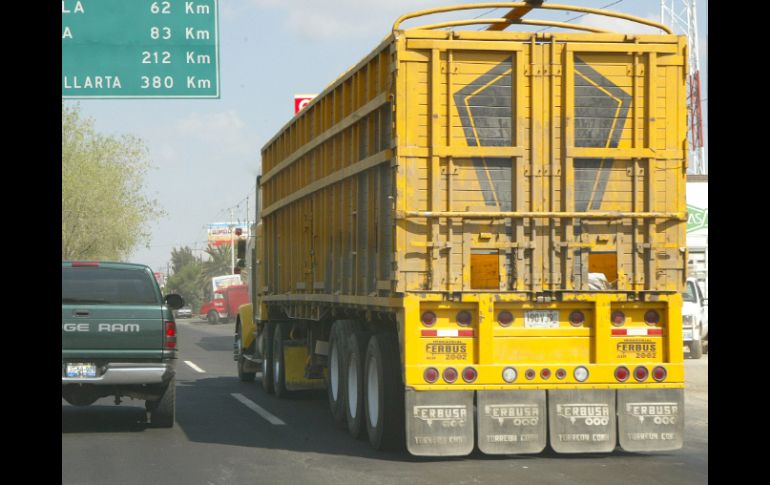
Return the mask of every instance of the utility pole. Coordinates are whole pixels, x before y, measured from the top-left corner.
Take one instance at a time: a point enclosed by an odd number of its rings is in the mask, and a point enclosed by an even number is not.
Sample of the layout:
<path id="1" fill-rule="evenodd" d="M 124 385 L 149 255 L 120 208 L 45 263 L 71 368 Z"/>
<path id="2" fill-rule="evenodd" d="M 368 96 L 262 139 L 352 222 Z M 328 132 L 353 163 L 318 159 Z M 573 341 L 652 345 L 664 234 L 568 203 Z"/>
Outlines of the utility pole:
<path id="1" fill-rule="evenodd" d="M 234 231 L 233 214 L 233 210 L 234 209 L 230 208 L 230 224 L 229 226 L 231 238 L 230 250 L 231 254 L 231 274 L 235 274 L 234 270 L 235 266 L 235 260 L 234 237 Z"/>
<path id="2" fill-rule="evenodd" d="M 661 23 L 665 24 L 672 28 L 674 34 L 686 35 L 688 40 L 688 66 L 687 89 L 688 123 L 689 152 L 690 166 L 688 172 L 696 174 L 708 174 L 708 162 L 705 148 L 702 109 L 702 96 L 700 86 L 700 68 L 696 0 L 661 0 Z"/>

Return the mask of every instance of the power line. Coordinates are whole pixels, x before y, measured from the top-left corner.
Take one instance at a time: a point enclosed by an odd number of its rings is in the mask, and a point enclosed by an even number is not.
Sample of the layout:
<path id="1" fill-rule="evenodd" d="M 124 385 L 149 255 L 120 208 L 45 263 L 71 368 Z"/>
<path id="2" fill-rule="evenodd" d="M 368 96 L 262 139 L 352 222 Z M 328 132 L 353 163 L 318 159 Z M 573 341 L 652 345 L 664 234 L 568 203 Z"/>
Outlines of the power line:
<path id="1" fill-rule="evenodd" d="M 597 8 L 600 10 L 603 10 L 615 5 L 616 5 L 625 1 L 626 0 L 618 0 L 602 7 Z M 585 14 L 581 14 L 574 17 L 565 21 L 567 23 L 571 22 L 575 20 L 586 16 L 591 14 L 586 13 Z M 537 31 L 538 32 L 542 32 L 546 30 L 554 28 L 555 27 L 546 27 L 542 29 Z"/>

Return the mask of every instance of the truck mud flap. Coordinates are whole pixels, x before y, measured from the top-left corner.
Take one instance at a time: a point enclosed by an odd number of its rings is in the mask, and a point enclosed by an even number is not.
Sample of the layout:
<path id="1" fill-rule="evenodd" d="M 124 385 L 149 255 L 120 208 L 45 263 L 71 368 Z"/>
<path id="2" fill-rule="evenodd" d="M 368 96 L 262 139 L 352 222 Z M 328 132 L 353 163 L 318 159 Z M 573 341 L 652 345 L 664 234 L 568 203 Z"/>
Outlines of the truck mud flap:
<path id="1" fill-rule="evenodd" d="M 663 451 L 680 449 L 683 445 L 684 417 L 684 389 L 640 389 L 638 390 L 617 390 L 617 396 L 619 431 L 619 444 L 626 451 L 634 452 L 643 451 Z"/>
<path id="2" fill-rule="evenodd" d="M 477 391 L 478 449 L 486 454 L 515 454 L 540 453 L 545 447 L 547 442 L 546 419 L 546 390 L 515 390 L 513 391 Z"/>
<path id="3" fill-rule="evenodd" d="M 417 391 L 406 389 L 405 394 L 406 422 L 406 433 L 407 449 L 413 456 L 464 456 L 470 454 L 474 447 L 474 391 Z"/>
<path id="4" fill-rule="evenodd" d="M 613 452 L 617 442 L 615 405 L 616 398 L 614 390 L 548 390 L 549 437 L 552 450 L 561 453 Z"/>

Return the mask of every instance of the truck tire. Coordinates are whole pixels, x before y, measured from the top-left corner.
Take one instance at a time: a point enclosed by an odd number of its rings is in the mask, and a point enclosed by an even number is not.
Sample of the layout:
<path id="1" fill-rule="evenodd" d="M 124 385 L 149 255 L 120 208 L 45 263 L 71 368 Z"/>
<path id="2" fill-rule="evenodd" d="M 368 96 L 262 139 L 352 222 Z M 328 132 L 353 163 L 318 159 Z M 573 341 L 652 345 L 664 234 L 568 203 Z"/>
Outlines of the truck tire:
<path id="1" fill-rule="evenodd" d="M 239 380 L 242 382 L 252 382 L 255 380 L 256 372 L 244 372 L 245 359 L 243 355 L 242 342 L 242 335 L 240 325 L 237 330 L 236 343 L 236 349 L 238 353 L 237 369 Z"/>
<path id="2" fill-rule="evenodd" d="M 365 360 L 365 396 L 366 426 L 371 446 L 377 450 L 401 449 L 404 445 L 405 424 L 404 419 L 404 389 L 401 381 L 400 362 L 400 357 L 397 339 L 393 332 L 375 334 L 369 339 Z"/>
<path id="3" fill-rule="evenodd" d="M 285 322 L 280 322 L 275 325 L 273 336 L 272 355 L 272 364 L 273 390 L 276 397 L 281 398 L 287 397 L 289 392 L 286 387 L 285 374 L 285 363 L 283 342 L 289 334 L 289 323 Z"/>
<path id="4" fill-rule="evenodd" d="M 272 350 L 272 343 L 274 323 L 269 321 L 265 323 L 263 331 L 259 335 L 260 342 L 258 344 L 263 350 L 262 379 L 261 381 L 262 387 L 266 393 L 271 394 L 273 393 L 273 373 Z"/>
<path id="5" fill-rule="evenodd" d="M 146 408 L 150 414 L 150 424 L 154 427 L 161 427 L 165 428 L 172 427 L 174 423 L 175 413 L 175 378 L 172 378 L 167 385 L 158 401 L 146 401 Z"/>
<path id="6" fill-rule="evenodd" d="M 213 310 L 208 312 L 207 317 L 208 323 L 213 325 L 218 323 L 219 319 L 218 314 L 214 311 Z"/>
<path id="7" fill-rule="evenodd" d="M 340 320 L 333 323 L 330 333 L 329 344 L 329 350 L 328 375 L 326 381 L 327 394 L 331 413 L 336 424 L 341 427 L 346 424 L 345 413 L 344 376 L 346 349 L 346 336 L 349 334 L 349 322 Z"/>
<path id="8" fill-rule="evenodd" d="M 700 359 L 703 354 L 703 340 L 693 340 L 690 344 L 690 357 L 694 359 Z M 700 329 L 697 330 L 700 331 Z"/>
<path id="9" fill-rule="evenodd" d="M 364 438 L 366 432 L 364 404 L 364 391 L 365 387 L 364 370 L 365 358 L 369 335 L 359 324 L 353 324 L 351 333 L 348 337 L 347 342 L 345 381 L 345 415 L 349 433 L 356 439 Z"/>

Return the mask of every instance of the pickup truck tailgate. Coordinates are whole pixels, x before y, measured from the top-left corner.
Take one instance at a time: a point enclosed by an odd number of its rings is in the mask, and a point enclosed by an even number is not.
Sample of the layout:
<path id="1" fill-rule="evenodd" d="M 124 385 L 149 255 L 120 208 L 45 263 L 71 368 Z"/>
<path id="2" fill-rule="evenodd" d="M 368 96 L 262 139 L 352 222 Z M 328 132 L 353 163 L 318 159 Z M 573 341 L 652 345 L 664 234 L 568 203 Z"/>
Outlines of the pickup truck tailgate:
<path id="1" fill-rule="evenodd" d="M 157 304 L 149 306 L 112 305 L 108 306 L 62 305 L 62 350 L 110 349 L 121 350 L 161 350 L 163 343 L 163 315 Z"/>
<path id="2" fill-rule="evenodd" d="M 65 264 L 62 268 L 62 359 L 83 357 L 100 358 L 122 357 L 134 359 L 160 358 L 163 352 L 165 321 L 173 319 L 169 310 L 164 308 L 161 294 L 152 274 L 148 268 L 105 263 L 97 265 L 79 265 L 75 262 L 72 266 Z"/>

